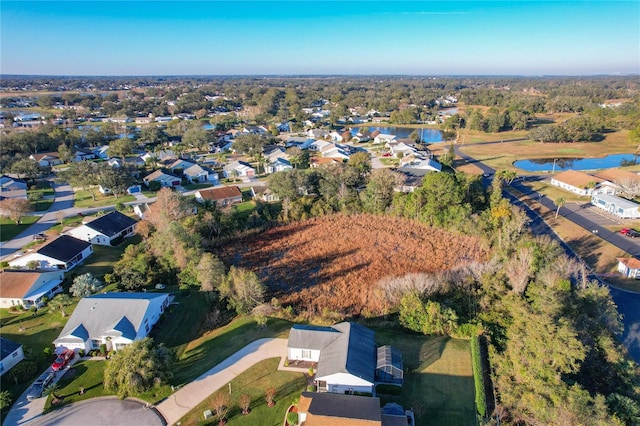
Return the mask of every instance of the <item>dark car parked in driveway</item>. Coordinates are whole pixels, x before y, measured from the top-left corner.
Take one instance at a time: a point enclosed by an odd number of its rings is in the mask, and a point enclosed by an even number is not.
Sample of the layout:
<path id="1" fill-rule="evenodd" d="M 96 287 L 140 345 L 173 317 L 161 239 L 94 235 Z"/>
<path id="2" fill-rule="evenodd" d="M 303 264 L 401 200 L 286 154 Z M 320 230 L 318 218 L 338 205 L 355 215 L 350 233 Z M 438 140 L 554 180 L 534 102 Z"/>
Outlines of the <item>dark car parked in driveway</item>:
<path id="1" fill-rule="evenodd" d="M 30 401 L 41 397 L 44 391 L 49 385 L 52 381 L 55 375 L 56 374 L 50 371 L 43 374 L 33 383 L 26 396 L 26 398 Z"/>
<path id="2" fill-rule="evenodd" d="M 621 234 L 628 236 L 632 238 L 635 238 L 640 236 L 640 232 L 637 231 L 633 229 L 627 228 L 622 228 L 620 231 Z"/>

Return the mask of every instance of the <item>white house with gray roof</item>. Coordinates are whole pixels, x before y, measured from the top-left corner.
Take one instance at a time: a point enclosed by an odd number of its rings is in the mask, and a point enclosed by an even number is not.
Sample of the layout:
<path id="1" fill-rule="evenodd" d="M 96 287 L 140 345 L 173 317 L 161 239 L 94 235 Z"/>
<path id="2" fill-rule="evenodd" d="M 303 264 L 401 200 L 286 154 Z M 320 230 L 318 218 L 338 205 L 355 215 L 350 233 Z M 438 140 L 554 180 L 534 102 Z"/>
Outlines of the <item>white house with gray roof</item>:
<path id="1" fill-rule="evenodd" d="M 68 349 L 88 351 L 99 348 L 101 344 L 105 344 L 108 351 L 122 349 L 136 340 L 146 337 L 170 303 L 170 295 L 165 293 L 126 293 L 104 293 L 82 298 L 57 339 L 53 342 L 55 347 L 61 350 Z"/>
<path id="2" fill-rule="evenodd" d="M 375 383 L 380 382 L 401 384 L 403 380 L 393 380 L 386 375 L 378 374 L 379 365 L 385 366 L 386 360 L 377 360 L 379 352 L 376 348 L 374 331 L 355 323 L 344 322 L 328 327 L 323 327 L 303 325 L 294 325 L 290 332 L 288 343 L 288 357 L 289 361 L 297 360 L 317 363 L 315 383 L 319 392 L 346 393 L 373 393 Z M 402 359 L 396 350 L 395 355 L 396 369 L 402 372 Z"/>

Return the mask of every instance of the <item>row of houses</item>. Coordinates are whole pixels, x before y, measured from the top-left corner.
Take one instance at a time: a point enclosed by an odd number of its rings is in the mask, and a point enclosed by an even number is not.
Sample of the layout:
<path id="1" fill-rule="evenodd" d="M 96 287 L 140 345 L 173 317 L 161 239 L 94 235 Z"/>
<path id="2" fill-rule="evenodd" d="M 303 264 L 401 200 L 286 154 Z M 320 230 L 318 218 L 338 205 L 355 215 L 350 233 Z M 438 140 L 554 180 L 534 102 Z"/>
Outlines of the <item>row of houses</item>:
<path id="1" fill-rule="evenodd" d="M 582 196 L 591 196 L 591 204 L 620 219 L 635 219 L 640 218 L 639 205 L 618 195 L 624 193 L 626 188 L 640 185 L 640 175 L 628 171 L 617 169 L 604 169 L 592 174 L 572 170 L 568 170 L 558 174 L 551 179 L 551 184 L 569 192 Z"/>

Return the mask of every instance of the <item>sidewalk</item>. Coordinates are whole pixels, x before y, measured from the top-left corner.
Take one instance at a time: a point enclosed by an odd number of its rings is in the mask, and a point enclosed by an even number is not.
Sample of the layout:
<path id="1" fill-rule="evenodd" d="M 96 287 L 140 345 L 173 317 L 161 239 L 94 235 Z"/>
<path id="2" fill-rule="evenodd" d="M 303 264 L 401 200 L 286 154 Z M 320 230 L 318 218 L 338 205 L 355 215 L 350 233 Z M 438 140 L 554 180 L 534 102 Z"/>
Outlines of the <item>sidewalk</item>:
<path id="1" fill-rule="evenodd" d="M 178 390 L 161 403 L 156 405 L 156 409 L 163 415 L 169 425 L 175 424 L 181 418 L 205 399 L 250 367 L 260 361 L 271 358 L 286 356 L 287 344 L 287 339 L 263 338 L 250 343 L 193 381 Z"/>

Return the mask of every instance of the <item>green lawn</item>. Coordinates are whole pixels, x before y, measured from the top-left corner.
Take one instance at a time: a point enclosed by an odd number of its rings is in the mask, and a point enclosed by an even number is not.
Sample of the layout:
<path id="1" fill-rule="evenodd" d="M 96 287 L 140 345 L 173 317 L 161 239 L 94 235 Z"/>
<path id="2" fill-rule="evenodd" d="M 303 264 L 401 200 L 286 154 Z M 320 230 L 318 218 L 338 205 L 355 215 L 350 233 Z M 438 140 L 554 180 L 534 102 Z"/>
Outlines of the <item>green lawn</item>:
<path id="1" fill-rule="evenodd" d="M 306 377 L 301 373 L 284 372 L 277 370 L 279 358 L 271 358 L 258 363 L 251 367 L 231 381 L 231 409 L 228 415 L 228 425 L 235 426 L 250 426 L 258 424 L 262 426 L 282 426 L 287 409 L 306 387 Z M 217 419 L 213 417 L 204 422 L 203 412 L 208 409 L 212 410 L 211 402 L 214 393 L 180 420 L 180 424 L 186 426 L 208 424 L 217 424 Z M 240 395 L 245 393 L 251 396 L 251 411 L 247 416 L 243 416 L 237 402 Z M 273 387 L 277 389 L 274 407 L 268 407 L 264 398 L 264 392 L 267 387 Z M 226 383 L 218 392 L 229 394 L 229 388 Z"/>
<path id="2" fill-rule="evenodd" d="M 36 201 L 30 201 L 34 211 L 38 212 L 47 211 L 53 203 L 54 199 L 55 191 L 51 187 L 47 181 L 39 181 L 37 184 L 37 189 L 27 191 L 27 198 L 30 200 L 38 200 Z M 48 197 L 48 200 L 43 198 Z"/>
<path id="3" fill-rule="evenodd" d="M 181 185 L 188 191 L 201 189 L 206 188 L 211 188 L 213 185 L 210 183 L 199 183 L 197 184 L 189 184 Z"/>
<path id="4" fill-rule="evenodd" d="M 281 337 L 286 338 L 292 324 L 284 320 L 269 317 L 266 329 L 259 328 L 252 317 L 244 316 L 235 319 L 227 325 L 213 330 L 190 342 L 183 347 L 173 370 L 174 378 L 170 381 L 175 385 L 182 385 L 191 381 L 210 369 L 238 350 L 257 339 L 269 337 Z M 193 325 L 183 324 L 184 330 Z M 165 335 L 161 332 L 157 335 Z"/>
<path id="5" fill-rule="evenodd" d="M 97 192 L 95 202 L 92 196 L 87 191 L 79 190 L 75 193 L 74 200 L 74 207 L 81 208 L 87 208 L 100 207 L 135 201 L 135 197 L 132 195 L 126 195 L 120 196 L 116 199 L 113 195 L 104 195 L 98 192 Z"/>
<path id="6" fill-rule="evenodd" d="M 105 361 L 82 360 L 75 363 L 65 374 L 58 383 L 58 388 L 55 394 L 63 399 L 62 404 L 51 406 L 52 397 L 48 397 L 45 407 L 45 413 L 53 409 L 76 402 L 87 399 L 103 396 L 106 394 L 103 387 L 104 371 L 106 365 Z M 80 388 L 84 388 L 84 393 L 80 396 Z"/>
<path id="7" fill-rule="evenodd" d="M 407 408 L 414 407 L 417 425 L 445 425 L 476 426 L 474 385 L 472 372 L 470 346 L 469 341 L 442 337 L 431 337 L 409 334 L 392 329 L 371 327 L 376 331 L 377 344 L 389 344 L 402 352 L 405 372 L 405 383 L 402 387 L 399 395 L 389 395 L 379 394 L 383 404 L 387 402 L 396 402 Z"/>
<path id="8" fill-rule="evenodd" d="M 239 203 L 232 206 L 232 210 L 236 216 L 240 218 L 245 219 L 255 210 L 256 206 L 256 201 L 244 201 L 246 202 Z"/>
<path id="9" fill-rule="evenodd" d="M 68 316 L 62 317 L 60 311 L 52 311 L 48 306 L 35 313 L 29 311 L 23 312 L 11 312 L 7 309 L 0 309 L 0 335 L 23 345 L 25 358 L 36 363 L 38 375 L 44 371 L 54 360 L 53 356 L 47 356 L 44 352 L 44 348 L 53 348 L 52 343 L 57 337 L 66 323 Z M 11 392 L 15 399 L 30 385 L 31 381 L 17 384 L 8 380 L 3 376 L 0 382 L 0 388 Z M 72 305 L 68 306 L 65 310 L 67 314 L 72 312 L 77 302 L 75 300 Z"/>
<path id="10" fill-rule="evenodd" d="M 94 253 L 90 256 L 81 264 L 66 274 L 75 276 L 87 273 L 91 273 L 95 277 L 101 280 L 106 273 L 111 273 L 113 269 L 113 263 L 119 260 L 126 247 L 131 244 L 136 244 L 141 241 L 141 237 L 136 235 L 136 236 L 130 238 L 126 238 L 123 243 L 116 247 L 97 245 L 93 245 Z"/>
<path id="11" fill-rule="evenodd" d="M 22 218 L 22 222 L 19 226 L 14 223 L 16 222 L 9 219 L 3 218 L 0 219 L 0 241 L 7 241 L 12 239 L 22 232 L 27 229 L 41 217 L 39 216 L 26 216 Z"/>

